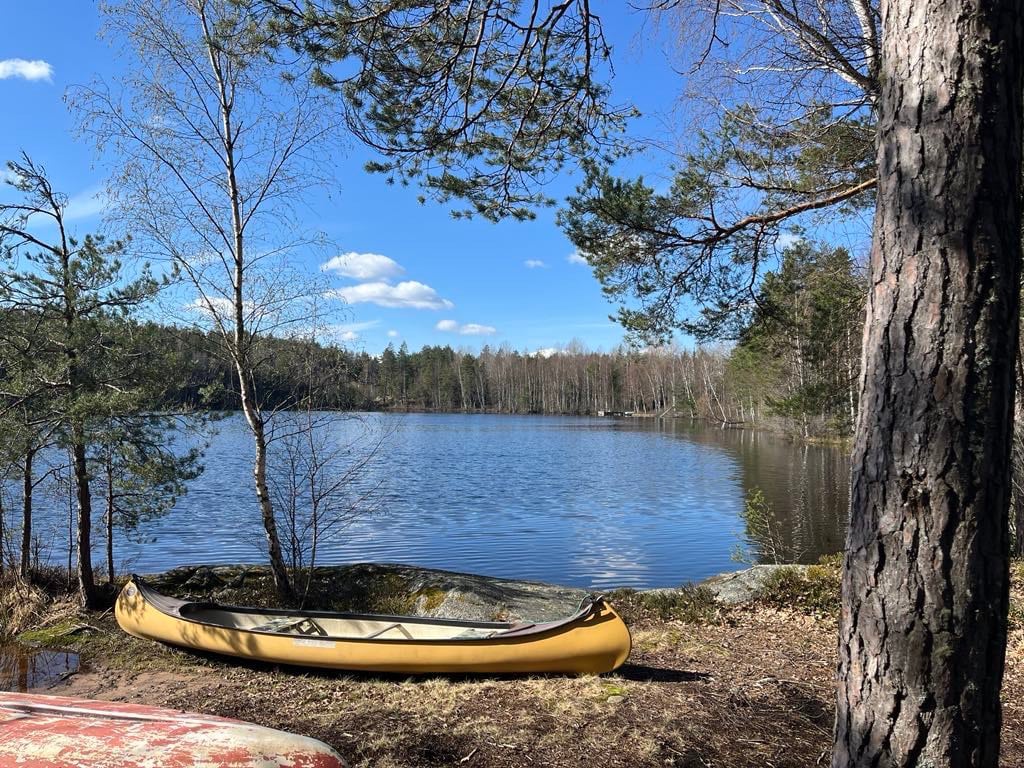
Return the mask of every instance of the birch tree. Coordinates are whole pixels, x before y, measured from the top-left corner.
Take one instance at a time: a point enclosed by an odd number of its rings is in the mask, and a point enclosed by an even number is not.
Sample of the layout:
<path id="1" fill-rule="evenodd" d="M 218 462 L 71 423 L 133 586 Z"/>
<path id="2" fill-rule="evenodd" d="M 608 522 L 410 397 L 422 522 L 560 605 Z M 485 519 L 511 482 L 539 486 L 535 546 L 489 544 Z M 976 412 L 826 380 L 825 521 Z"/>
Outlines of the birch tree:
<path id="1" fill-rule="evenodd" d="M 328 110 L 303 73 L 274 56 L 254 3 L 234 0 L 125 0 L 104 6 L 106 28 L 129 72 L 119 88 L 100 82 L 71 92 L 84 129 L 119 163 L 111 187 L 119 218 L 131 224 L 146 252 L 175 266 L 191 292 L 190 305 L 218 334 L 218 349 L 235 371 L 241 408 L 253 440 L 253 481 L 275 585 L 282 601 L 293 602 L 294 593 L 283 554 L 267 476 L 270 415 L 255 375 L 265 361 L 262 340 L 303 322 L 295 303 L 307 290 L 287 264 L 287 256 L 310 241 L 295 234 L 294 208 L 321 179 L 317 157 L 328 138 Z"/>

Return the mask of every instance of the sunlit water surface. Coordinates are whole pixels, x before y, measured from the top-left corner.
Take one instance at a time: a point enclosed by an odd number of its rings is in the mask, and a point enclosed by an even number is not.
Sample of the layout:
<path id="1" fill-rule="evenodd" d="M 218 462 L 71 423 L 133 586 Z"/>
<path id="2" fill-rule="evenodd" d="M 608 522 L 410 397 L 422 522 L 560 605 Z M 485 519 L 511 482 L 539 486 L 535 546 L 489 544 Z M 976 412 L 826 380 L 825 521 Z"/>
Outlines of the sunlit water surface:
<path id="1" fill-rule="evenodd" d="M 623 419 L 459 414 L 370 414 L 334 425 L 339 443 L 356 440 L 367 431 L 391 435 L 352 485 L 352 494 L 368 493 L 375 509 L 320 546 L 319 564 L 368 561 L 409 563 L 438 568 L 598 588 L 614 586 L 650 587 L 676 585 L 740 567 L 735 550 L 749 543 L 741 513 L 749 491 L 761 489 L 775 516 L 776 535 L 789 552 L 805 561 L 841 549 L 847 513 L 848 463 L 844 454 L 835 448 L 795 444 L 771 435 L 696 425 L 684 420 Z M 139 572 L 154 572 L 185 564 L 259 562 L 263 558 L 259 516 L 251 484 L 251 443 L 240 416 L 220 421 L 205 458 L 206 470 L 169 514 L 147 526 L 131 540 L 118 536 L 118 564 Z M 66 559 L 67 507 L 50 503 L 38 528 L 51 561 Z"/>

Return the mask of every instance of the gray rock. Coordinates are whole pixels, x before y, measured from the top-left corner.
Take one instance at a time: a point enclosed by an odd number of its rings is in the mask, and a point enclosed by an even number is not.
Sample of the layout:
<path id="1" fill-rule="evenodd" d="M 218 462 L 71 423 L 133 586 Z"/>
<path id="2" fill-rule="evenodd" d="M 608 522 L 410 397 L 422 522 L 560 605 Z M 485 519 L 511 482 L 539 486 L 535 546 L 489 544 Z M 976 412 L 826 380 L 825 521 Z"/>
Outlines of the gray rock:
<path id="1" fill-rule="evenodd" d="M 530 581 L 512 580 L 398 564 L 359 563 L 350 565 L 317 567 L 317 582 L 330 585 L 332 602 L 344 610 L 369 610 L 376 612 L 418 615 L 485 621 L 540 622 L 558 619 L 573 614 L 588 594 L 586 590 Z M 174 594 L 201 592 L 221 602 L 233 602 L 230 590 L 249 585 L 249 580 L 270 579 L 266 566 L 239 566 L 183 567 L 147 577 L 156 588 Z"/>
<path id="2" fill-rule="evenodd" d="M 735 572 L 718 575 L 699 583 L 712 592 L 718 602 L 727 605 L 737 605 L 751 602 L 755 599 L 763 588 L 768 578 L 775 574 L 781 569 L 806 569 L 807 566 L 797 565 L 756 565 L 746 569 Z"/>
<path id="3" fill-rule="evenodd" d="M 423 568 L 401 564 L 357 564 L 343 567 L 346 578 L 359 582 L 401 581 L 412 602 L 415 614 L 473 620 L 529 621 L 534 622 L 549 621 L 572 614 L 587 595 L 586 590 L 529 581 L 511 580 L 479 575 Z"/>
<path id="4" fill-rule="evenodd" d="M 205 566 L 201 566 L 196 568 L 188 579 L 184 583 L 185 588 L 200 589 L 209 589 L 215 587 L 222 586 L 223 582 L 213 569 Z"/>
<path id="5" fill-rule="evenodd" d="M 513 580 L 397 564 L 358 563 L 349 565 L 319 567 L 316 581 L 330 585 L 332 600 L 346 610 L 370 610 L 382 612 L 489 621 L 494 620 L 540 622 L 554 620 L 572 614 L 587 594 L 587 590 L 531 581 Z M 204 592 L 223 602 L 231 602 L 230 590 L 248 586 L 248 580 L 270 579 L 266 566 L 232 565 L 215 567 L 199 566 L 182 567 L 150 577 L 157 587 L 175 594 L 192 591 Z M 711 591 L 717 601 L 726 605 L 737 605 L 753 601 L 769 577 L 782 568 L 807 568 L 799 565 L 757 565 L 744 570 L 718 575 L 698 584 Z M 673 593 L 675 588 L 660 588 L 643 591 L 647 594 Z"/>

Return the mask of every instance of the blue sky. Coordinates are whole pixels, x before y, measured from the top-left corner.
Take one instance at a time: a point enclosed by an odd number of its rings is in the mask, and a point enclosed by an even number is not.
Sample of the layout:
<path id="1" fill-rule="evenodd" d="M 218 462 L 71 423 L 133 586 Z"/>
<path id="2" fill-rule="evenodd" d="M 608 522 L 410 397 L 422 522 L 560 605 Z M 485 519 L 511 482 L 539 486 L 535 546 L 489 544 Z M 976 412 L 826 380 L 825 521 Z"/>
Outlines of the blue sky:
<path id="1" fill-rule="evenodd" d="M 612 348 L 620 342 L 623 332 L 607 318 L 613 311 L 587 265 L 571 258 L 574 249 L 555 224 L 553 210 L 542 210 L 535 222 L 453 221 L 444 205 L 417 203 L 417 190 L 387 187 L 381 178 L 364 173 L 363 166 L 372 154 L 350 141 L 346 153 L 333 158 L 341 188 L 313 200 L 306 224 L 329 235 L 337 255 L 353 253 L 345 270 L 370 277 L 337 275 L 335 286 L 351 299 L 345 314 L 347 344 L 376 354 L 390 341 L 406 341 L 411 348 L 440 343 L 475 349 L 486 343 L 530 350 L 555 347 L 577 338 L 593 348 Z M 101 226 L 102 202 L 94 196 L 104 185 L 104 165 L 89 140 L 74 137 L 74 122 L 63 100 L 67 86 L 88 82 L 97 74 L 116 82 L 119 69 L 106 42 L 98 38 L 101 18 L 93 2 L 6 3 L 4 32 L 0 44 L 0 92 L 7 118 L 0 123 L 0 159 L 14 158 L 22 149 L 46 167 L 54 183 L 72 198 L 68 216 L 82 233 Z M 641 50 L 638 35 L 643 18 L 626 11 L 625 4 L 612 3 L 604 16 L 606 30 L 616 50 L 616 101 L 637 103 L 646 114 L 669 106 L 680 85 L 657 43 L 646 42 Z M 434 308 L 380 305 L 388 298 L 364 283 L 421 283 L 404 287 L 389 303 L 429 305 Z M 575 180 L 569 173 L 546 190 L 558 199 L 573 189 Z M 315 271 L 323 259 L 320 254 L 306 266 Z M 373 276 L 373 264 L 387 273 L 381 280 Z M 368 258 L 366 254 L 381 255 L 394 263 Z M 432 301 L 416 301 L 432 294 Z"/>

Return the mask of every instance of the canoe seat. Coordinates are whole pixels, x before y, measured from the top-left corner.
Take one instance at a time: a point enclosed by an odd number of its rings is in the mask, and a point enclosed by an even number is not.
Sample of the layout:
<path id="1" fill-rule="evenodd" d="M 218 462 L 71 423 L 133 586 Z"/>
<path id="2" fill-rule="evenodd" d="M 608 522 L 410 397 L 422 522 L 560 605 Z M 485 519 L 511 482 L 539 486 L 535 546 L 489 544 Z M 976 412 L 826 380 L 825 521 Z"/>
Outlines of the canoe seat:
<path id="1" fill-rule="evenodd" d="M 296 633 L 302 635 L 313 635 L 326 636 L 327 632 L 316 622 L 308 617 L 299 618 L 289 617 L 281 617 L 251 628 L 252 631 L 280 633 Z"/>
<path id="2" fill-rule="evenodd" d="M 397 629 L 408 639 L 414 639 L 412 635 L 405 626 L 400 623 L 394 623 L 379 630 L 378 630 L 364 636 L 363 639 L 372 639 L 380 636 L 392 630 Z"/>
<path id="3" fill-rule="evenodd" d="M 458 634 L 452 637 L 452 639 L 486 639 L 498 634 L 496 631 L 484 630 L 473 628 L 469 628 Z"/>

